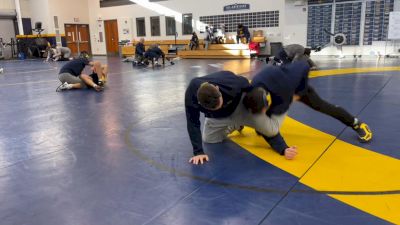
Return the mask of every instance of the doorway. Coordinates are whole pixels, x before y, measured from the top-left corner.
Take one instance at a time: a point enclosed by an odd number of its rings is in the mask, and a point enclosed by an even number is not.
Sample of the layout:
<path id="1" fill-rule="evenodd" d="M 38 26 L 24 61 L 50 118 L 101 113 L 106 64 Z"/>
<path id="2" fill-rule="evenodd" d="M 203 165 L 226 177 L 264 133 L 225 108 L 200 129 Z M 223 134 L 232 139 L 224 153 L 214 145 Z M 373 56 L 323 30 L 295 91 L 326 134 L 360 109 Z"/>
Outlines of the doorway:
<path id="1" fill-rule="evenodd" d="M 110 55 L 118 55 L 119 51 L 119 47 L 118 43 L 119 41 L 118 28 L 117 20 L 105 20 L 104 23 L 105 30 L 106 44 L 107 54 Z"/>
<path id="2" fill-rule="evenodd" d="M 0 36 L 1 42 L 7 43 L 11 43 L 10 42 L 12 38 L 15 39 L 15 30 L 14 23 L 12 19 L 0 19 Z M 0 59 L 10 59 L 13 55 L 10 47 L 8 47 L 2 46 L 2 48 L 0 48 Z"/>
<path id="3" fill-rule="evenodd" d="M 90 38 L 90 34 L 89 25 L 85 24 L 65 24 L 65 31 L 66 37 L 67 47 L 71 49 L 72 54 L 77 55 L 81 54 L 80 53 L 80 52 L 85 51 L 91 54 Z"/>

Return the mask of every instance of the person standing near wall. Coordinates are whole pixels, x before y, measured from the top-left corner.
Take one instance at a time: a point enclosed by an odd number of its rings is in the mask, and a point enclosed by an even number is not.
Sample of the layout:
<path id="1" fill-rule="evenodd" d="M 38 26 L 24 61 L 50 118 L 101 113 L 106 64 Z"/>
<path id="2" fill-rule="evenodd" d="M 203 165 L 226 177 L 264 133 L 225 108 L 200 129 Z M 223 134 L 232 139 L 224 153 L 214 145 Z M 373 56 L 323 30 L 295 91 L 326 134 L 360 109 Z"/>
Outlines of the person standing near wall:
<path id="1" fill-rule="evenodd" d="M 238 26 L 236 40 L 237 40 L 237 44 L 241 43 L 239 41 L 243 38 L 247 39 L 246 40 L 246 44 L 248 44 L 250 39 L 250 33 L 247 27 L 242 24 L 239 24 Z"/>
<path id="2" fill-rule="evenodd" d="M 209 50 L 208 49 L 209 44 L 213 43 L 214 36 L 212 30 L 212 28 L 208 26 L 205 27 L 206 31 L 205 29 L 206 33 L 205 31 L 206 36 L 204 40 L 204 44 L 205 46 L 204 45 L 205 50 Z"/>

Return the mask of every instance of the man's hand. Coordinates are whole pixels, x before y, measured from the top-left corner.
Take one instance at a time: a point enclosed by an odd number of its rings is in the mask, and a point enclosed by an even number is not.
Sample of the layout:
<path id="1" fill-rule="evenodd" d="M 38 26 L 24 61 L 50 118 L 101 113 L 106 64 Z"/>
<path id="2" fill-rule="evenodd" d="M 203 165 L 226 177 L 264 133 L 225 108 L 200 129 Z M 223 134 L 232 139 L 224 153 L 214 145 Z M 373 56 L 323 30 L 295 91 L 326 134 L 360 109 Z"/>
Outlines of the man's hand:
<path id="1" fill-rule="evenodd" d="M 102 91 L 103 89 L 104 91 L 104 87 L 100 86 L 101 85 L 94 84 L 93 89 L 94 87 L 94 91 L 95 90 L 98 92 Z"/>
<path id="2" fill-rule="evenodd" d="M 291 160 L 295 158 L 295 157 L 298 153 L 297 148 L 296 146 L 291 146 L 293 147 L 286 148 L 284 154 L 285 158 L 289 160 Z"/>
<path id="3" fill-rule="evenodd" d="M 206 154 L 202 154 L 200 155 L 195 156 L 191 158 L 190 157 L 189 163 L 191 163 L 197 165 L 200 163 L 201 164 L 203 164 L 203 162 L 206 163 L 204 162 L 209 161 L 209 159 L 207 155 Z"/>
<path id="4" fill-rule="evenodd" d="M 293 95 L 293 103 L 294 101 L 298 101 L 302 98 L 298 95 Z"/>

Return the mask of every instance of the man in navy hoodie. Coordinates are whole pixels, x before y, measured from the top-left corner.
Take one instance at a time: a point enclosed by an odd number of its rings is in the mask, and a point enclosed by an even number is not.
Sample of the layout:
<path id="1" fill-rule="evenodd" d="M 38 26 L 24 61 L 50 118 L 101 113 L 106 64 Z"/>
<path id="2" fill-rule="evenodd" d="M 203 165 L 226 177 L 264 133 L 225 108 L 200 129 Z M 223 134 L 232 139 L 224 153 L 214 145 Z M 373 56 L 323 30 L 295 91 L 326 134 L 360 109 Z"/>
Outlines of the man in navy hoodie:
<path id="1" fill-rule="evenodd" d="M 135 59 L 136 59 L 135 63 L 138 64 L 143 64 L 144 57 L 145 51 L 144 40 L 145 42 L 144 38 L 140 38 L 140 41 L 136 44 L 135 51 Z"/>
<path id="2" fill-rule="evenodd" d="M 252 81 L 253 89 L 244 97 L 243 104 L 255 114 L 266 112 L 268 116 L 277 115 L 285 115 L 294 99 L 300 101 L 318 111 L 323 112 L 329 111 L 329 115 L 339 116 L 349 114 L 340 107 L 332 105 L 320 99 L 312 87 L 308 85 L 308 74 L 310 69 L 307 61 L 300 61 L 279 67 L 273 66 L 267 66 L 255 75 Z M 353 128 L 359 135 L 360 142 L 367 142 L 372 138 L 372 134 L 366 124 L 356 120 L 354 122 L 350 115 L 342 119 L 347 121 L 348 125 L 354 123 Z M 278 148 L 279 153 L 289 159 L 294 158 L 297 154 L 297 148 L 295 147 L 285 151 L 288 147 L 282 136 L 279 134 L 272 138 L 263 136 L 268 142 L 283 147 L 279 150 Z M 268 104 L 262 97 L 266 92 L 270 94 L 272 103 Z M 311 98 L 319 98 L 317 99 L 309 99 Z M 315 105 L 316 102 L 320 104 Z"/>
<path id="3" fill-rule="evenodd" d="M 208 156 L 203 150 L 202 143 L 218 143 L 227 138 L 228 134 L 236 130 L 240 130 L 244 125 L 255 128 L 259 132 L 263 134 L 273 149 L 286 155 L 285 151 L 289 152 L 290 148 L 280 141 L 276 141 L 273 137 L 277 135 L 282 122 L 285 115 L 271 115 L 270 117 L 265 114 L 253 114 L 247 109 L 243 103 L 244 97 L 251 87 L 247 78 L 236 75 L 228 71 L 221 71 L 202 77 L 194 78 L 190 83 L 185 94 L 185 107 L 187 122 L 187 128 L 193 148 L 193 157 L 188 161 L 197 165 L 209 160 Z M 204 130 L 202 134 L 200 128 L 200 111 L 205 114 Z"/>
<path id="4" fill-rule="evenodd" d="M 326 101 L 320 97 L 316 91 L 312 86 L 308 85 L 308 88 L 300 98 L 299 101 L 300 101 L 311 108 L 317 111 L 332 117 L 338 120 L 347 126 L 352 128 L 358 135 L 358 140 L 363 143 L 368 142 L 372 140 L 373 134 L 371 130 L 367 124 L 348 112 L 343 108 L 337 105 L 332 104 Z M 302 46 L 297 44 L 293 44 L 284 47 L 279 55 L 280 55 L 277 59 L 285 65 L 294 62 L 299 61 L 303 61 L 308 62 L 312 69 L 316 69 L 316 65 L 310 58 L 310 49 L 305 48 Z"/>
<path id="5" fill-rule="evenodd" d="M 289 65 L 280 67 L 268 66 L 264 68 L 255 75 L 252 81 L 253 88 L 244 98 L 243 103 L 253 114 L 262 114 L 266 113 L 269 117 L 274 115 L 281 116 L 278 118 L 284 119 L 291 104 L 294 99 L 294 97 L 302 95 L 307 90 L 308 82 L 308 75 L 310 68 L 308 64 L 304 62 L 296 62 Z M 280 149 L 276 149 L 281 155 L 285 155 L 286 159 L 293 159 L 297 154 L 297 147 L 289 147 L 284 140 L 282 136 L 279 134 L 271 138 L 263 135 L 264 139 L 271 144 L 281 146 Z M 263 96 L 270 95 L 271 100 L 269 101 Z M 280 121 L 281 124 L 284 121 Z"/>
<path id="6" fill-rule="evenodd" d="M 237 30 L 237 34 L 236 39 L 238 44 L 240 43 L 239 41 L 243 38 L 247 39 L 246 40 L 246 44 L 248 44 L 250 39 L 250 33 L 247 27 L 242 24 L 239 24 Z"/>

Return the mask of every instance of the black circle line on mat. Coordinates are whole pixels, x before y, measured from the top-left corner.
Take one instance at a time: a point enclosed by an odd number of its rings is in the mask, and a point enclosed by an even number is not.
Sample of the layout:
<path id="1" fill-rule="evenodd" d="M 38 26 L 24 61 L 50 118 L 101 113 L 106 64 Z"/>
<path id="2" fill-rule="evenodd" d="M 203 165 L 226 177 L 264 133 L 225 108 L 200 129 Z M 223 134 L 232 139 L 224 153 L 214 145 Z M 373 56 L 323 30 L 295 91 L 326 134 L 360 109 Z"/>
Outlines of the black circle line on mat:
<path id="1" fill-rule="evenodd" d="M 144 154 L 134 146 L 131 140 L 130 135 L 133 130 L 134 130 L 134 126 L 140 123 L 140 121 L 136 123 L 129 126 L 125 133 L 125 142 L 133 154 L 150 165 L 162 171 L 168 172 L 172 174 L 193 179 L 199 181 L 228 188 L 232 188 L 236 189 L 252 191 L 256 192 L 267 193 L 286 194 L 287 190 L 274 189 L 248 185 L 236 184 L 199 176 L 194 175 L 186 172 L 175 169 L 158 162 L 150 158 Z M 391 195 L 400 194 L 400 190 L 369 191 L 351 191 L 329 190 L 314 190 L 292 189 L 291 192 L 303 194 L 319 194 L 342 195 Z"/>

